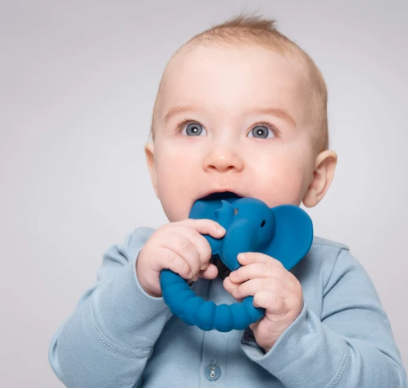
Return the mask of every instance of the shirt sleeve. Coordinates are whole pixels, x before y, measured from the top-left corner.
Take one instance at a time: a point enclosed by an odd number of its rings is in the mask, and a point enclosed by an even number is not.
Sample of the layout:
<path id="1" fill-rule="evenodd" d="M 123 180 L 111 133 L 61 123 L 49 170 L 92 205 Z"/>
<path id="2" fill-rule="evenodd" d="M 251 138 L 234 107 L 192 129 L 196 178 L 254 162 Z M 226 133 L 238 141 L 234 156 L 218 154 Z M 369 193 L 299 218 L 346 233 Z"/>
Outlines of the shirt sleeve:
<path id="1" fill-rule="evenodd" d="M 104 253 L 102 264 L 98 270 L 96 284 L 82 295 L 73 313 L 54 334 L 49 347 L 49 362 L 56 376 L 68 387 L 132 387 L 140 385 L 142 374 L 155 343 L 172 314 L 162 298 L 153 297 L 146 293 L 139 283 L 135 266 L 139 253 L 149 237 L 145 227 L 139 227 L 127 236 L 123 245 L 113 245 Z"/>
<path id="2" fill-rule="evenodd" d="M 248 342 L 241 342 L 241 348 L 251 360 L 257 363 L 277 378 L 287 387 L 407 387 L 407 379 L 400 354 L 394 340 L 390 324 L 386 314 L 382 308 L 379 298 L 372 282 L 364 269 L 347 249 L 340 249 L 331 275 L 323 292 L 323 310 L 320 318 L 310 309 L 305 301 L 302 311 L 296 319 L 281 335 L 269 352 Z"/>

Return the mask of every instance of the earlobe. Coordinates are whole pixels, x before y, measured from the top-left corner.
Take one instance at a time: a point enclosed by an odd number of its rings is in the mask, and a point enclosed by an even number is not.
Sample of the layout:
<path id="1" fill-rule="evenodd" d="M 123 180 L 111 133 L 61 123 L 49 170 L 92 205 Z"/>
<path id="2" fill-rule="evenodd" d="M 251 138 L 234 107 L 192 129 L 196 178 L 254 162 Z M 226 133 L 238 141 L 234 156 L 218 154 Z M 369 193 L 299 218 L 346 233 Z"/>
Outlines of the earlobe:
<path id="1" fill-rule="evenodd" d="M 156 174 L 154 164 L 154 143 L 150 143 L 144 146 L 144 148 L 147 165 L 149 170 L 150 176 L 154 191 L 155 191 L 157 198 L 159 198 L 158 194 Z"/>
<path id="2" fill-rule="evenodd" d="M 315 162 L 315 167 L 312 180 L 305 195 L 303 199 L 303 203 L 306 207 L 310 208 L 315 206 L 321 201 L 328 190 L 331 184 L 334 177 L 334 173 L 337 162 L 337 155 L 334 151 L 330 150 L 325 150 L 317 155 Z"/>

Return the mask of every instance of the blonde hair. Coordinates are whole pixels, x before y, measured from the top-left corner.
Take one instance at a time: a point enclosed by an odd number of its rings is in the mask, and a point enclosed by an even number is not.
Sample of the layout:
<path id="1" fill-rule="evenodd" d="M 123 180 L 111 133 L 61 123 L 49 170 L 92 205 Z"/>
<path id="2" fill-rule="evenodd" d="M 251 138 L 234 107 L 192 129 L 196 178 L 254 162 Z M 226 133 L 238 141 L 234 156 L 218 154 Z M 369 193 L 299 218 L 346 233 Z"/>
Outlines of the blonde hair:
<path id="1" fill-rule="evenodd" d="M 296 44 L 278 31 L 275 25 L 277 21 L 254 15 L 248 16 L 242 13 L 221 24 L 213 25 L 208 29 L 194 36 L 177 50 L 172 56 L 169 61 L 178 53 L 198 45 L 233 45 L 237 46 L 248 45 L 256 45 L 279 53 L 283 55 L 291 55 L 296 60 L 300 61 L 303 65 L 309 86 L 309 104 L 308 108 L 309 114 L 309 119 L 313 124 L 314 129 L 313 134 L 313 149 L 316 154 L 329 148 L 328 120 L 327 115 L 327 89 L 323 76 L 311 57 Z M 150 133 L 154 143 L 154 133 L 156 112 L 160 103 L 160 97 L 164 82 L 164 77 L 162 77 L 154 105 Z"/>

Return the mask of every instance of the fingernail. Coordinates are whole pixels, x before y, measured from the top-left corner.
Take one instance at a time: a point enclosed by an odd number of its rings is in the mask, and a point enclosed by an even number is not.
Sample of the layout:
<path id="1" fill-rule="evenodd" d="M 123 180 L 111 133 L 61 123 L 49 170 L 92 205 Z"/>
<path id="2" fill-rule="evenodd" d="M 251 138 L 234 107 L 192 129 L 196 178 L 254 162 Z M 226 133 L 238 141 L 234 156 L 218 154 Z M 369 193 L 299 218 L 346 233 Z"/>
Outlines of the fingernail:
<path id="1" fill-rule="evenodd" d="M 218 227 L 217 230 L 218 233 L 220 234 L 225 232 L 226 230 L 222 227 Z"/>

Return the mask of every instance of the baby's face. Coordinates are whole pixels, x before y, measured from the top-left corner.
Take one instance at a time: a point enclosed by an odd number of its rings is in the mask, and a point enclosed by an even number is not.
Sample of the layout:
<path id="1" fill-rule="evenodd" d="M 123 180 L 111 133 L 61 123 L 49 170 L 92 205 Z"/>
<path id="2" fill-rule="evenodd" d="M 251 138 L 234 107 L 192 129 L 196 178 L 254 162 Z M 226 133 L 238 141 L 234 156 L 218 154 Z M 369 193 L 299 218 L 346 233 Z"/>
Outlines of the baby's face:
<path id="1" fill-rule="evenodd" d="M 154 189 L 170 222 L 187 219 L 193 203 L 210 192 L 222 190 L 236 192 L 240 197 L 253 197 L 261 200 L 271 207 L 283 204 L 300 205 L 313 177 L 315 158 L 312 151 L 312 128 L 308 121 L 307 86 L 304 74 L 305 70 L 295 61 L 268 50 L 260 48 L 223 48 L 198 46 L 186 53 L 180 53 L 170 61 L 166 72 L 161 105 L 155 130 L 155 142 L 146 146 L 145 150 Z M 165 117 L 173 108 L 189 106 L 186 110 L 176 112 L 164 121 Z M 260 109 L 271 109 L 261 114 Z"/>

